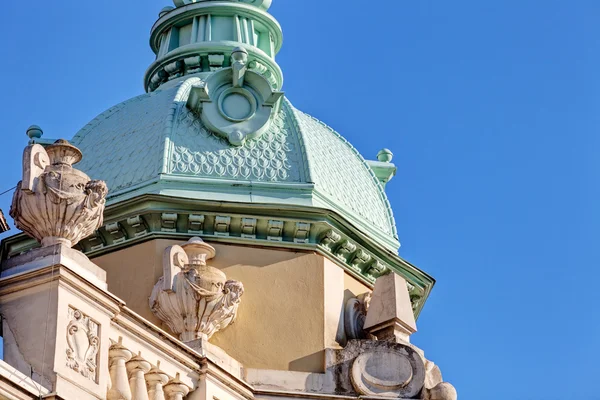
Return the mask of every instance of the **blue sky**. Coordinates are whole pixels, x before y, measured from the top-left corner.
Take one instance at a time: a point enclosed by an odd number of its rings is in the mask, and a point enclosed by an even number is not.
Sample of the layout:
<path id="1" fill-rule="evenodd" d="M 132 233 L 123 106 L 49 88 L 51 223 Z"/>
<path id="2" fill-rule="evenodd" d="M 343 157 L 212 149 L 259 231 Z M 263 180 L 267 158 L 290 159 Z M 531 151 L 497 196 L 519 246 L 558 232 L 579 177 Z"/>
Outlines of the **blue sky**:
<path id="1" fill-rule="evenodd" d="M 600 349 L 599 292 L 597 287 L 600 247 L 597 242 L 600 223 L 599 191 L 600 105 L 600 2 L 590 0 L 414 1 L 275 0 L 271 10 L 284 28 L 284 46 L 278 58 L 286 79 L 284 90 L 294 105 L 331 125 L 353 143 L 366 158 L 373 158 L 383 146 L 392 149 L 399 171 L 388 187 L 402 245 L 400 254 L 439 280 L 418 323 L 420 331 L 412 338 L 442 369 L 445 378 L 457 387 L 460 399 L 600 399 L 596 386 Z M 0 18 L 0 35 L 3 39 L 0 103 L 2 130 L 0 193 L 20 180 L 20 157 L 27 140 L 25 130 L 31 124 L 40 124 L 48 137 L 72 137 L 84 124 L 109 107 L 142 92 L 142 75 L 153 59 L 148 43 L 149 29 L 167 0 L 31 1 L 5 3 Z M 11 195 L 0 196 L 0 206 L 7 214 Z"/>

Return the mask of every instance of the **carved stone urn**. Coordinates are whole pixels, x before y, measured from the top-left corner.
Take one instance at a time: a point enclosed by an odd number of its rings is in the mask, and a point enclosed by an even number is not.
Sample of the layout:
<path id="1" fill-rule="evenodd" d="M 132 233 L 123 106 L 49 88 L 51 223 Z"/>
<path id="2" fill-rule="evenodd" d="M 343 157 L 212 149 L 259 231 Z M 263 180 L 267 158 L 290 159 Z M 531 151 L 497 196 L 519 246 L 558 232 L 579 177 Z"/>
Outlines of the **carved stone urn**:
<path id="1" fill-rule="evenodd" d="M 224 329 L 235 321 L 239 304 L 244 291 L 243 283 L 231 280 L 227 280 L 225 274 L 218 269 L 207 265 L 207 261 L 215 256 L 215 249 L 200 238 L 193 238 L 182 246 L 175 245 L 166 249 L 163 258 L 163 268 L 164 274 L 155 286 L 150 297 L 150 306 L 154 314 L 162 321 L 167 324 L 173 333 L 177 334 L 183 342 L 189 342 L 203 338 L 208 340 L 216 332 Z"/>
<path id="2" fill-rule="evenodd" d="M 10 213 L 17 227 L 40 242 L 43 247 L 61 244 L 71 247 L 84 238 L 90 235 L 102 225 L 107 187 L 103 181 L 92 180 L 84 173 L 72 167 L 83 158 L 81 151 L 64 140 L 59 140 L 46 148 L 38 144 L 33 144 L 26 147 L 23 157 L 23 179 L 17 186 L 13 199 Z"/>

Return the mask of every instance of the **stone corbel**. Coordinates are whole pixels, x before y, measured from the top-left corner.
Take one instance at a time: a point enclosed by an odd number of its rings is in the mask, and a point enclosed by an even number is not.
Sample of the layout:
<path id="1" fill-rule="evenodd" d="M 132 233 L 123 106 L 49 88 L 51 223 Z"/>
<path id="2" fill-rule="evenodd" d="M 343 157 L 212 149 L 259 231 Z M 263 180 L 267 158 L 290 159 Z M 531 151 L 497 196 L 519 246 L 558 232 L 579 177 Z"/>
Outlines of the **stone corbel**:
<path id="1" fill-rule="evenodd" d="M 232 60 L 232 66 L 216 72 L 209 76 L 206 81 L 197 84 L 191 89 L 187 102 L 187 107 L 200 116 L 203 122 L 212 132 L 225 138 L 233 145 L 240 146 L 248 139 L 259 136 L 269 128 L 273 116 L 277 113 L 283 92 L 273 90 L 269 81 L 261 75 L 248 69 L 248 52 L 242 48 L 235 48 L 231 56 Z"/>

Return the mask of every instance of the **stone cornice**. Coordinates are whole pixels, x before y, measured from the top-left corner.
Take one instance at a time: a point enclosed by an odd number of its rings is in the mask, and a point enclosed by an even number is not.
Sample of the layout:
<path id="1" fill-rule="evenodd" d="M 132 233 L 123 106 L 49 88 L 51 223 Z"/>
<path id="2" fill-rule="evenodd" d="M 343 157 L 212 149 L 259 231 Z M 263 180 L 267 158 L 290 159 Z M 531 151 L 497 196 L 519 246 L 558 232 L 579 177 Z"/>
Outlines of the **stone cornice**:
<path id="1" fill-rule="evenodd" d="M 93 235 L 80 242 L 79 247 L 89 258 L 113 252 L 149 240 L 159 238 L 181 240 L 186 240 L 193 236 L 199 236 L 209 242 L 213 242 L 273 248 L 288 248 L 321 254 L 344 269 L 358 280 L 371 287 L 378 276 L 392 271 L 404 277 L 408 283 L 415 317 L 419 316 L 421 310 L 435 282 L 433 278 L 360 232 L 353 226 L 329 210 L 295 206 L 214 202 L 153 195 L 144 195 L 106 207 L 105 224 Z M 36 247 L 36 243 L 21 233 L 2 240 L 2 260 Z"/>

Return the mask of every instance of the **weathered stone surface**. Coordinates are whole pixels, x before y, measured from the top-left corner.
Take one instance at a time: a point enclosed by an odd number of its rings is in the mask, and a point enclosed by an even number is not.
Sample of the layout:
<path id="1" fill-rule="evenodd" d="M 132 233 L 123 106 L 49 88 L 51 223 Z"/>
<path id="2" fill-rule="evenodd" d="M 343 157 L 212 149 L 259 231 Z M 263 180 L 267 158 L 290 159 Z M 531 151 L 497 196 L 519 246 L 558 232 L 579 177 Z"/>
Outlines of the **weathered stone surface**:
<path id="1" fill-rule="evenodd" d="M 410 337 L 417 329 L 407 284 L 404 278 L 394 273 L 392 273 L 379 277 L 376 281 L 364 326 L 364 330 L 375 336 L 380 340 L 391 340 L 408 342 Z"/>
<path id="2" fill-rule="evenodd" d="M 209 338 L 218 331 L 224 329 L 234 322 L 244 289 L 243 283 L 231 280 L 226 280 L 225 274 L 219 270 L 206 264 L 207 259 L 215 257 L 215 251 L 213 247 L 205 243 L 199 238 L 193 238 L 183 246 L 171 246 L 165 250 L 163 261 L 164 275 L 155 286 L 150 297 L 150 306 L 154 314 L 185 342 L 189 342 L 204 337 Z"/>
<path id="3" fill-rule="evenodd" d="M 34 249 L 20 255 L 11 258 L 2 262 L 0 269 L 0 278 L 4 278 L 10 276 L 33 271 L 54 265 L 62 265 L 101 289 L 107 289 L 106 278 L 106 272 L 88 259 L 84 254 L 65 245 L 61 244 L 55 244 L 55 245 Z"/>
<path id="4" fill-rule="evenodd" d="M 457 393 L 455 388 L 451 384 L 446 382 L 442 382 L 433 388 L 425 391 L 424 400 L 457 400 Z"/>
<path id="5" fill-rule="evenodd" d="M 14 195 L 10 213 L 17 227 L 40 242 L 44 246 L 63 244 L 71 247 L 76 244 L 83 238 L 89 236 L 102 225 L 107 187 L 103 181 L 93 181 L 85 174 L 71 166 L 82 159 L 81 151 L 64 140 L 60 140 L 45 148 L 37 143 L 26 147 L 23 157 L 23 180 L 18 184 Z"/>
<path id="6" fill-rule="evenodd" d="M 350 340 L 346 348 L 335 352 L 335 360 L 330 368 L 334 369 L 336 392 L 340 394 L 351 394 L 356 393 L 360 395 L 396 398 L 413 398 L 419 395 L 424 387 L 426 371 L 423 359 L 419 353 L 410 346 L 388 341 Z"/>

